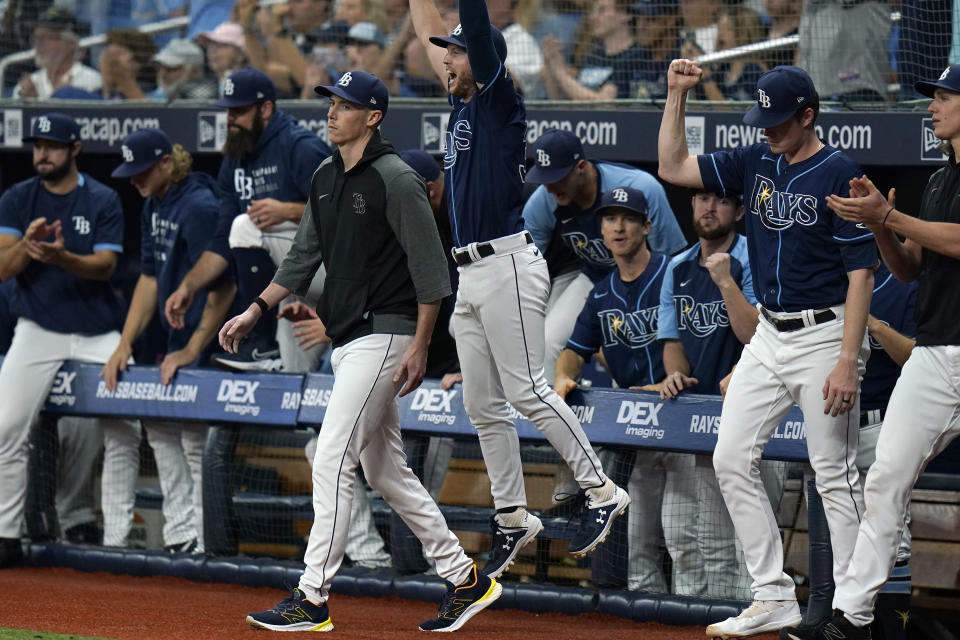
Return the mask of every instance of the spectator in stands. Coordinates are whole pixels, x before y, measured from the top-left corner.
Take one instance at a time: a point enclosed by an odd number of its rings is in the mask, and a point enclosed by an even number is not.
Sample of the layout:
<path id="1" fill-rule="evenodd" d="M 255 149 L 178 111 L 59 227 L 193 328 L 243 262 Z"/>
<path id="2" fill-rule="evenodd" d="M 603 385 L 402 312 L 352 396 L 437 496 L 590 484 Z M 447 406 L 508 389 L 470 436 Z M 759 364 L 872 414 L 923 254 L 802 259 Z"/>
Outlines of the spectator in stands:
<path id="1" fill-rule="evenodd" d="M 172 39 L 153 59 L 157 67 L 157 88 L 148 94 L 149 99 L 171 101 L 177 99 L 215 99 L 218 95 L 217 81 L 204 75 L 204 52 L 198 45 L 187 39 Z"/>
<path id="2" fill-rule="evenodd" d="M 603 241 L 600 217 L 595 212 L 600 203 L 600 195 L 616 186 L 629 186 L 644 194 L 650 228 L 646 239 L 653 251 L 669 255 L 683 248 L 686 243 L 662 186 L 656 178 L 647 172 L 618 164 L 587 160 L 581 141 L 573 133 L 552 128 L 544 132 L 530 149 L 535 161 L 526 176 L 526 182 L 539 185 L 524 206 L 522 214 L 526 228 L 547 260 L 551 275 L 551 290 L 546 312 L 544 370 L 552 373 L 557 358 L 567 343 L 586 296 L 595 284 L 605 278 L 616 265 L 614 256 Z"/>
<path id="3" fill-rule="evenodd" d="M 651 228 L 645 195 L 637 189 L 617 186 L 603 193 L 593 214 L 600 218 L 604 243 L 614 259 L 616 268 L 594 286 L 576 321 L 576 326 L 556 364 L 554 387 L 563 399 L 576 388 L 584 363 L 600 351 L 618 387 L 655 390 L 664 379 L 663 346 L 657 339 L 656 321 L 661 287 L 669 259 L 666 255 L 649 251 L 646 240 Z M 703 566 L 696 540 L 697 507 L 692 455 L 647 451 L 637 451 L 628 491 L 634 501 L 628 513 L 629 545 L 628 589 L 666 593 L 659 555 L 659 525 L 661 521 L 665 541 L 673 562 L 672 592 L 681 595 L 700 595 L 705 588 Z"/>
<path id="4" fill-rule="evenodd" d="M 418 38 L 413 38 L 408 43 L 404 51 L 401 90 L 405 96 L 416 97 L 447 97 L 446 88 L 439 81 L 432 67 L 426 51 Z M 447 11 L 441 14 L 448 31 L 452 31 L 459 22 L 459 15 L 457 11 Z"/>
<path id="5" fill-rule="evenodd" d="M 34 29 L 32 38 L 35 51 L 35 62 L 38 70 L 22 77 L 13 92 L 13 98 L 34 98 L 46 101 L 58 88 L 70 86 L 89 91 L 99 91 L 101 86 L 101 74 L 80 62 L 81 55 L 74 17 L 70 13 L 52 6 L 40 16 Z"/>
<path id="6" fill-rule="evenodd" d="M 337 81 L 344 70 L 351 67 L 345 50 L 348 40 L 348 34 L 351 27 L 345 22 L 332 20 L 324 23 L 317 35 L 317 39 L 311 54 L 307 56 L 307 66 L 305 70 L 305 79 L 301 91 L 300 100 L 320 99 L 314 90 L 315 86 L 322 84 L 331 84 Z"/>
<path id="7" fill-rule="evenodd" d="M 242 27 L 238 24 L 231 22 L 220 23 L 212 32 L 200 33 L 195 40 L 206 49 L 208 66 L 216 78 L 219 92 L 221 96 L 223 83 L 231 73 L 247 66 L 248 60 L 245 48 L 246 44 Z"/>
<path id="8" fill-rule="evenodd" d="M 591 4 L 586 0 L 545 0 L 536 13 L 536 19 L 531 30 L 532 35 L 540 42 L 549 35 L 558 38 L 562 45 L 562 52 L 565 60 L 576 62 L 579 57 L 574 50 L 580 36 L 584 30 L 583 23 Z"/>
<path id="9" fill-rule="evenodd" d="M 224 96 L 213 105 L 227 110 L 228 131 L 218 178 L 221 194 L 219 218 L 214 240 L 166 301 L 165 313 L 171 326 L 178 329 L 184 327 L 184 316 L 195 294 L 211 284 L 235 261 L 240 300 L 252 300 L 267 284 L 290 247 L 305 206 L 312 174 L 330 152 L 326 144 L 314 133 L 298 125 L 291 116 L 277 108 L 275 87 L 265 73 L 246 67 L 231 74 L 224 84 Z M 314 370 L 320 354 L 305 354 L 296 344 L 289 321 L 281 320 L 278 327 L 276 316 L 270 313 L 261 321 L 258 335 L 245 341 L 240 354 L 222 354 L 211 359 L 215 364 L 237 370 L 264 370 L 278 367 L 280 357 L 285 367 L 293 371 Z M 311 299 L 316 300 L 322 292 L 323 270 L 317 273 Z M 274 337 L 280 342 L 278 351 Z"/>
<path id="10" fill-rule="evenodd" d="M 632 6 L 637 15 L 637 40 L 648 58 L 636 80 L 637 89 L 632 97 L 640 98 L 665 98 L 667 91 L 666 80 L 669 63 L 679 55 L 680 40 L 680 24 L 681 20 L 675 0 L 636 0 Z"/>
<path id="11" fill-rule="evenodd" d="M 382 79 L 392 95 L 401 94 L 399 78 L 395 71 L 403 51 L 409 42 L 413 41 L 415 35 L 409 15 L 390 45 L 386 47 L 386 37 L 375 24 L 368 22 L 360 22 L 350 26 L 346 51 L 350 67 L 372 73 Z"/>
<path id="12" fill-rule="evenodd" d="M 383 31 L 389 31 L 389 26 L 383 0 L 336 0 L 334 12 L 334 19 L 343 21 L 352 26 L 359 22 L 371 22 L 375 24 Z"/>
<path id="13" fill-rule="evenodd" d="M 767 39 L 772 40 L 798 34 L 802 9 L 802 0 L 764 0 L 764 10 L 769 20 Z M 781 65 L 794 65 L 796 57 L 796 45 L 769 51 L 765 57 L 769 68 Z"/>
<path id="14" fill-rule="evenodd" d="M 660 398 L 673 398 L 685 391 L 716 395 L 723 394 L 743 346 L 753 336 L 758 320 L 745 237 L 736 233 L 735 224 L 744 216 L 744 207 L 738 198 L 699 190 L 692 196 L 693 226 L 699 241 L 670 261 L 660 293 L 658 337 L 663 343 L 663 358 L 666 375 Z M 737 554 L 734 528 L 726 509 L 709 456 L 691 456 L 694 460 L 698 510 L 697 537 L 706 577 L 706 596 L 737 599 L 748 592 L 747 572 Z"/>
<path id="15" fill-rule="evenodd" d="M 758 79 L 767 69 L 763 60 L 759 56 L 739 57 L 729 62 L 719 64 L 712 68 L 710 65 L 703 66 L 704 72 L 702 84 L 706 99 L 719 101 L 728 100 L 749 101 L 754 98 Z M 758 15 L 750 9 L 739 5 L 723 7 L 718 13 L 716 50 L 721 51 L 763 41 L 766 29 Z M 681 54 L 690 59 L 696 58 L 696 53 L 682 47 Z"/>
<path id="16" fill-rule="evenodd" d="M 210 243 L 216 227 L 219 203 L 216 183 L 207 173 L 191 172 L 192 158 L 182 146 L 173 144 L 164 132 L 158 129 L 141 129 L 127 136 L 122 145 L 123 162 L 110 174 L 115 178 L 127 178 L 145 200 L 141 216 L 141 271 L 117 346 L 100 373 L 108 389 L 113 390 L 132 358 L 134 342 L 147 326 L 183 276 L 197 261 Z M 200 553 L 204 551 L 202 484 L 202 455 L 207 426 L 172 421 L 142 420 L 153 450 L 163 497 L 163 534 L 165 549 L 170 552 Z M 161 314 L 160 321 L 167 334 L 165 355 L 160 364 L 160 380 L 165 385 L 170 384 L 179 368 L 204 361 L 211 342 L 228 311 L 237 288 L 231 280 L 222 279 L 195 297 L 185 314 L 182 328 L 173 328 Z"/>
<path id="17" fill-rule="evenodd" d="M 648 63 L 649 55 L 639 47 L 633 33 L 633 16 L 629 13 L 631 0 L 598 0 L 593 6 L 588 19 L 595 38 L 578 73 L 569 67 L 563 57 L 563 44 L 558 38 L 550 36 L 543 39 L 542 46 L 547 93 L 550 99 L 595 100 L 625 99 L 636 97 L 635 81 L 641 68 Z"/>
<path id="18" fill-rule="evenodd" d="M 151 59 L 156 52 L 156 47 L 150 36 L 134 29 L 115 29 L 107 33 L 107 46 L 100 56 L 99 64 L 102 76 L 101 94 L 108 99 L 143 99 L 147 97 L 147 93 L 153 90 L 156 76 Z"/>
<path id="19" fill-rule="evenodd" d="M 805 0 L 799 31 L 798 65 L 809 73 L 823 101 L 863 101 L 886 102 L 890 70 L 886 49 L 891 27 L 889 2 L 885 0 L 865 0 L 861 2 L 847 2 L 843 0 Z"/>
<path id="20" fill-rule="evenodd" d="M 525 26 L 517 21 L 516 10 L 519 0 L 488 0 L 487 4 L 491 23 L 501 31 L 507 44 L 507 58 L 505 62 L 522 91 L 526 99 L 545 99 L 546 93 L 540 78 L 544 60 L 538 43 Z"/>
<path id="21" fill-rule="evenodd" d="M 68 359 L 101 363 L 107 360 L 122 321 L 122 302 L 109 283 L 123 242 L 123 215 L 117 193 L 77 169 L 77 158 L 81 151 L 80 128 L 70 116 L 49 112 L 35 118 L 27 141 L 33 141 L 33 165 L 38 175 L 9 187 L 0 199 L 0 280 L 15 279 L 10 310 L 18 319 L 13 341 L 0 368 L 0 521 L 0 565 L 19 560 L 26 488 L 27 437 L 30 424 L 35 420 L 63 362 Z M 113 419 L 100 419 L 104 446 L 102 509 L 104 516 L 104 545 L 123 546 L 132 523 L 135 485 L 138 471 L 140 431 L 137 422 Z M 83 449 L 101 446 L 95 430 L 87 429 L 70 435 L 83 441 Z M 64 470 L 73 472 L 70 484 L 81 485 L 91 470 L 72 463 Z"/>
<path id="22" fill-rule="evenodd" d="M 718 31 L 718 11 L 721 4 L 713 0 L 681 0 L 680 4 L 683 27 L 682 28 L 682 39 L 696 47 L 700 51 L 696 55 L 713 53 L 716 48 Z"/>

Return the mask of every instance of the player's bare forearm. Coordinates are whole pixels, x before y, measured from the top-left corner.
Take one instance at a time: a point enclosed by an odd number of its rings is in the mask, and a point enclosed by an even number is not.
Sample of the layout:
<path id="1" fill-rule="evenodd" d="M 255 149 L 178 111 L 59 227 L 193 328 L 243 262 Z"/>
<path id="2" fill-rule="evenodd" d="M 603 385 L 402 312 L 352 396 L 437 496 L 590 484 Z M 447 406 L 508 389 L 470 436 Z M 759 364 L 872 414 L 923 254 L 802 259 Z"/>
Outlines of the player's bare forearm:
<path id="1" fill-rule="evenodd" d="M 884 262 L 895 278 L 902 282 L 912 282 L 919 276 L 921 257 L 921 246 L 909 240 L 901 241 L 889 228 L 883 227 L 874 230 L 875 238 L 879 252 Z"/>
<path id="2" fill-rule="evenodd" d="M 663 362 L 665 371 L 668 375 L 675 372 L 679 372 L 685 375 L 689 375 L 691 371 L 691 367 L 687 357 L 686 357 L 682 342 L 678 339 L 669 339 L 664 341 L 663 354 Z"/>
<path id="3" fill-rule="evenodd" d="M 869 316 L 867 327 L 870 334 L 881 346 L 890 358 L 898 365 L 902 367 L 909 357 L 916 343 L 914 339 L 904 335 L 873 316 Z"/>
<path id="4" fill-rule="evenodd" d="M 669 86 L 658 138 L 658 173 L 661 178 L 679 186 L 685 186 L 693 188 L 702 188 L 703 184 L 696 157 L 689 154 L 685 134 L 685 106 L 688 90 L 697 83 L 688 77 L 681 86 Z M 677 75 L 672 67 L 680 61 L 673 61 L 669 73 Z M 695 68 L 685 69 L 692 76 Z"/>
<path id="5" fill-rule="evenodd" d="M 232 282 L 224 282 L 209 290 L 199 323 L 193 332 L 184 350 L 192 356 L 191 361 L 199 357 L 203 350 L 216 335 L 223 323 L 229 310 L 237 291 L 236 285 Z"/>
<path id="6" fill-rule="evenodd" d="M 16 276 L 26 268 L 30 261 L 30 258 L 26 252 L 25 241 L 21 238 L 19 239 L 11 235 L 2 234 L 0 237 L 0 281 L 4 281 Z"/>
<path id="7" fill-rule="evenodd" d="M 581 374 L 584 361 L 583 357 L 577 353 L 569 349 L 564 349 L 556 360 L 554 376 L 555 384 L 555 389 L 561 380 L 578 380 Z"/>
<path id="8" fill-rule="evenodd" d="M 848 273 L 849 282 L 844 311 L 844 326 L 840 361 L 856 365 L 866 327 L 874 283 L 874 269 L 859 269 Z"/>
<path id="9" fill-rule="evenodd" d="M 305 79 L 307 63 L 305 58 L 291 38 L 285 35 L 279 36 L 272 34 L 267 37 L 267 47 L 268 57 L 271 61 L 280 63 L 288 67 L 291 75 L 296 79 L 298 84 L 302 85 Z"/>
<path id="10" fill-rule="evenodd" d="M 185 288 L 190 295 L 194 294 L 199 290 L 208 286 L 222 274 L 226 269 L 228 265 L 228 261 L 218 254 L 211 251 L 204 251 L 201 256 L 180 283 L 180 287 Z"/>
<path id="11" fill-rule="evenodd" d="M 894 232 L 906 238 L 905 249 L 909 251 L 911 242 L 925 248 L 956 260 L 960 260 L 960 224 L 953 223 L 925 221 L 895 210 L 891 211 L 885 226 Z M 917 259 L 919 262 L 919 251 L 917 251 Z"/>
<path id="12" fill-rule="evenodd" d="M 413 340 L 403 355 L 400 363 L 393 377 L 393 383 L 403 385 L 398 396 L 403 397 L 419 387 L 425 375 L 428 350 L 432 333 L 440 307 L 440 300 L 418 304 L 418 313 L 416 330 Z"/>
<path id="13" fill-rule="evenodd" d="M 743 344 L 747 344 L 752 338 L 756 330 L 759 320 L 759 313 L 757 308 L 747 300 L 742 291 L 732 279 L 718 286 L 723 298 L 727 309 L 727 313 L 730 326 L 739 341 Z"/>
<path id="14" fill-rule="evenodd" d="M 111 278 L 115 270 L 118 255 L 112 250 L 102 250 L 91 254 L 81 255 L 67 251 L 63 251 L 58 258 L 51 263 L 79 277 L 100 281 L 106 281 Z"/>
<path id="15" fill-rule="evenodd" d="M 445 54 L 445 50 L 430 43 L 429 38 L 433 36 L 446 35 L 446 26 L 440 13 L 433 0 L 409 0 L 410 14 L 416 34 L 426 52 L 432 68 L 443 86 L 447 87 L 447 75 L 443 63 L 443 58 Z"/>
<path id="16" fill-rule="evenodd" d="M 438 315 L 441 300 L 418 304 L 418 313 L 416 331 L 414 338 L 413 344 L 425 350 L 429 347 L 429 346 Z"/>
<path id="17" fill-rule="evenodd" d="M 124 347 L 131 347 L 136 339 L 146 329 L 157 310 L 158 298 L 158 287 L 156 278 L 152 276 L 141 275 L 138 280 L 133 293 L 122 331 L 120 342 Z"/>

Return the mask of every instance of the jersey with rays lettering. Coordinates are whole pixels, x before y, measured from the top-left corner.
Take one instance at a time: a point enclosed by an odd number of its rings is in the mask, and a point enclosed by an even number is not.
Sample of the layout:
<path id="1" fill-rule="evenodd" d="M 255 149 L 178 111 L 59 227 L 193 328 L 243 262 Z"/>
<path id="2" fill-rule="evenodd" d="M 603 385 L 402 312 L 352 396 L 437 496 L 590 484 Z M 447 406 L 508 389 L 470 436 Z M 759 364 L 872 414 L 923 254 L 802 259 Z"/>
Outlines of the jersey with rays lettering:
<path id="1" fill-rule="evenodd" d="M 873 296 L 871 300 L 870 314 L 907 337 L 915 338 L 916 332 L 915 308 L 918 286 L 917 282 L 903 283 L 895 279 L 882 261 L 876 273 Z M 881 345 L 873 336 L 869 336 L 871 353 L 866 366 L 866 371 L 861 384 L 861 410 L 885 409 L 891 394 L 901 372 L 901 367 L 893 361 Z"/>
<path id="2" fill-rule="evenodd" d="M 730 326 L 726 305 L 719 289 L 712 279 L 707 268 L 700 264 L 701 249 L 699 241 L 670 261 L 661 289 L 658 334 L 659 340 L 680 339 L 691 368 L 691 376 L 700 381 L 689 391 L 708 394 L 720 394 L 719 382 L 729 373 L 738 360 L 743 346 Z M 727 251 L 730 255 L 730 275 L 751 304 L 756 304 L 745 237 L 737 234 Z"/>
<path id="3" fill-rule="evenodd" d="M 650 173 L 631 167 L 611 162 L 594 162 L 597 174 L 596 199 L 587 209 L 581 209 L 575 202 L 561 207 L 543 184 L 539 186 L 524 205 L 523 214 L 525 226 L 551 266 L 551 273 L 562 273 L 567 270 L 553 266 L 558 256 L 570 255 L 551 245 L 559 239 L 578 259 L 578 268 L 595 283 L 606 276 L 615 266 L 614 258 L 604 243 L 600 230 L 600 217 L 594 213 L 600 203 L 603 192 L 619 187 L 632 187 L 642 192 L 647 201 L 651 229 L 647 239 L 650 249 L 655 252 L 672 254 L 685 246 L 685 239 L 668 201 L 663 186 Z"/>
<path id="4" fill-rule="evenodd" d="M 658 340 L 658 320 L 661 286 L 670 259 L 662 254 L 652 253 L 648 266 L 640 276 L 629 282 L 624 282 L 616 269 L 594 286 L 586 301 L 566 346 L 588 361 L 595 352 L 602 351 L 612 377 L 620 388 L 658 383 L 664 378 L 663 343 Z"/>
<path id="5" fill-rule="evenodd" d="M 447 127 L 444 164 L 450 222 L 455 246 L 462 247 L 472 242 L 481 242 L 517 233 L 524 229 L 521 215 L 525 150 L 526 112 L 523 100 L 516 92 L 512 78 L 504 65 L 499 62 L 496 73 L 491 81 L 478 90 L 468 103 L 451 94 L 450 101 L 453 108 Z"/>
<path id="6" fill-rule="evenodd" d="M 844 303 L 848 285 L 847 272 L 876 266 L 879 261 L 872 233 L 863 226 L 842 220 L 826 206 L 826 195 L 848 196 L 850 179 L 863 175 L 859 165 L 841 151 L 827 146 L 802 162 L 791 164 L 781 155 L 774 154 L 765 142 L 749 146 L 697 156 L 705 189 L 728 195 L 741 195 L 746 209 L 745 221 L 747 232 L 749 259 L 757 298 L 763 306 L 774 311 L 797 312 L 807 309 L 820 309 Z"/>

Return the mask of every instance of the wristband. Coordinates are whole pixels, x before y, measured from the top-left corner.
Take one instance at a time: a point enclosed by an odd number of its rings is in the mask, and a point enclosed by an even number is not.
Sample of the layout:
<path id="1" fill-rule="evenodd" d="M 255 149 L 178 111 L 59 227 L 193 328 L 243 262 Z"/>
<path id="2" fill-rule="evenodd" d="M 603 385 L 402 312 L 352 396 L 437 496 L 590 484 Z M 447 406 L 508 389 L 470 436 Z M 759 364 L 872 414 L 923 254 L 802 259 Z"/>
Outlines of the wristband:
<path id="1" fill-rule="evenodd" d="M 253 303 L 257 305 L 260 309 L 264 316 L 269 310 L 269 305 L 259 295 L 254 299 Z"/>
<path id="2" fill-rule="evenodd" d="M 885 226 L 886 221 L 890 214 L 894 209 L 896 207 L 892 206 L 890 208 L 885 215 L 882 221 L 881 226 Z"/>

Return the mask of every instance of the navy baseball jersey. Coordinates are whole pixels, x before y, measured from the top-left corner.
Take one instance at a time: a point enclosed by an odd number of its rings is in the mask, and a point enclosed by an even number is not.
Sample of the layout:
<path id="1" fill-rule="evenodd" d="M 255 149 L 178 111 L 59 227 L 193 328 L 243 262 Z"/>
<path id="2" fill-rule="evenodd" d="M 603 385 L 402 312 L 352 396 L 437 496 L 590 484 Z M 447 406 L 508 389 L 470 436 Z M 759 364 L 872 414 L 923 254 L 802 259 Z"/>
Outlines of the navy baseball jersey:
<path id="1" fill-rule="evenodd" d="M 648 216 L 652 226 L 647 240 L 652 252 L 672 254 L 684 247 L 686 242 L 661 184 L 650 173 L 623 165 L 605 162 L 596 162 L 597 176 L 597 192 L 595 201 L 588 209 L 582 210 L 573 202 L 561 208 L 543 184 L 538 187 L 524 206 L 523 211 L 524 224 L 543 254 L 550 260 L 552 256 L 564 253 L 551 250 L 550 244 L 558 235 L 564 244 L 578 257 L 581 270 L 596 283 L 607 275 L 616 264 L 600 233 L 600 217 L 593 213 L 599 205 L 602 193 L 618 187 L 631 187 L 643 192 L 648 204 Z M 561 273 L 565 270 L 553 268 L 552 273 Z"/>
<path id="2" fill-rule="evenodd" d="M 602 351 L 611 375 L 620 388 L 658 383 L 664 378 L 663 345 L 658 339 L 658 323 L 661 285 L 670 259 L 666 255 L 653 253 L 643 274 L 631 282 L 624 282 L 616 269 L 594 286 L 577 320 L 573 333 L 566 346 L 588 361 L 595 352 Z"/>
<path id="3" fill-rule="evenodd" d="M 236 216 L 246 212 L 252 200 L 271 198 L 283 202 L 307 202 L 312 175 L 324 159 L 331 155 L 330 149 L 325 142 L 314 133 L 301 126 L 287 113 L 277 109 L 261 135 L 254 152 L 240 160 L 224 157 L 220 167 L 218 178 L 221 200 L 216 236 L 208 249 L 230 260 L 229 235 L 232 223 Z"/>
<path id="4" fill-rule="evenodd" d="M 745 206 L 749 259 L 757 298 L 763 306 L 774 311 L 797 312 L 807 309 L 820 309 L 844 303 L 848 284 L 846 272 L 878 265 L 877 252 L 872 233 L 863 226 L 840 219 L 825 204 L 827 194 L 849 195 L 849 180 L 863 174 L 857 163 L 838 150 L 827 146 L 803 162 L 789 164 L 783 156 L 772 153 L 765 142 L 750 146 L 698 156 L 700 172 L 706 190 L 724 194 L 741 196 Z"/>
<path id="5" fill-rule="evenodd" d="M 80 172 L 78 187 L 67 195 L 52 194 L 44 187 L 40 178 L 35 177 L 16 184 L 6 191 L 0 201 L 0 233 L 21 238 L 34 218 L 45 217 L 48 224 L 60 220 L 66 251 L 86 256 L 103 250 L 123 253 L 123 216 L 119 198 L 116 191 Z M 15 316 L 29 319 L 48 330 L 60 333 L 102 334 L 122 327 L 124 309 L 122 301 L 109 283 L 80 277 L 58 267 L 33 260 L 17 277 L 10 301 L 11 311 Z"/>
<path id="6" fill-rule="evenodd" d="M 207 173 L 191 172 L 185 179 L 170 186 L 162 199 L 151 196 L 144 203 L 141 218 L 141 274 L 157 278 L 159 316 L 162 326 L 170 331 L 163 309 L 165 302 L 209 245 L 216 229 L 219 204 L 216 182 Z M 205 292 L 198 292 L 186 314 L 184 331 L 192 334 L 200 319 L 206 298 Z"/>
<path id="7" fill-rule="evenodd" d="M 729 373 L 738 360 L 743 346 L 730 326 L 727 309 L 722 294 L 705 267 L 700 264 L 701 248 L 698 242 L 670 261 L 661 289 L 658 334 L 659 340 L 680 339 L 691 368 L 691 375 L 700 381 L 689 391 L 710 394 L 720 394 L 719 382 Z M 756 304 L 745 237 L 738 234 L 729 249 L 731 275 L 750 304 Z"/>
<path id="8" fill-rule="evenodd" d="M 914 338 L 916 334 L 915 307 L 918 287 L 917 282 L 903 283 L 895 279 L 882 262 L 875 276 L 875 285 L 870 307 L 870 314 L 905 336 Z M 861 386 L 861 410 L 885 409 L 890 396 L 901 372 L 901 367 L 893 361 L 877 340 L 870 335 L 869 340 L 871 352 Z"/>
<path id="9" fill-rule="evenodd" d="M 521 214 L 525 150 L 526 112 L 523 100 L 516 92 L 512 78 L 501 62 L 492 80 L 475 93 L 469 103 L 451 95 L 450 100 L 453 109 L 447 126 L 444 165 L 450 223 L 455 245 L 459 247 L 517 233 L 524 229 Z M 483 135 L 473 135 L 481 130 Z"/>

